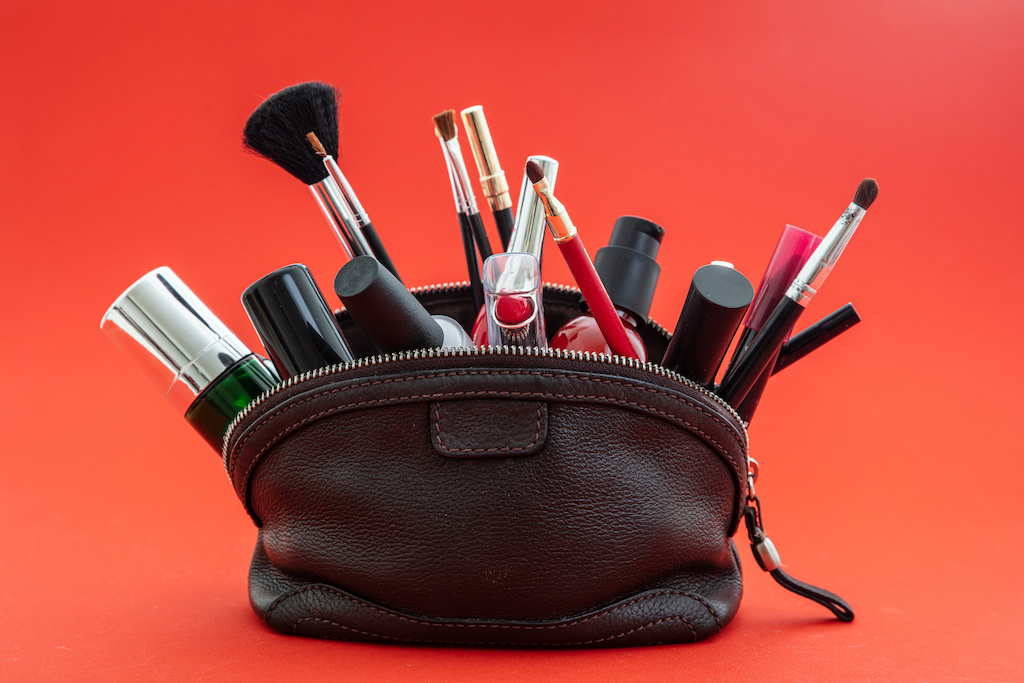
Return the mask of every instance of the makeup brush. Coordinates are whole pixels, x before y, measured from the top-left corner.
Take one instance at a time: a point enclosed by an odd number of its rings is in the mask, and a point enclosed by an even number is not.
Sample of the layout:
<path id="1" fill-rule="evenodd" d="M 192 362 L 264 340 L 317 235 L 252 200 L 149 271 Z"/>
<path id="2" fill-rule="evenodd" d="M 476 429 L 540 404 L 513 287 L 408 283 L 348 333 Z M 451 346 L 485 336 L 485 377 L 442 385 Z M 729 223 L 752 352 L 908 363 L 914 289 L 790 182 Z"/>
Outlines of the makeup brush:
<path id="1" fill-rule="evenodd" d="M 313 131 L 327 150 L 337 149 L 337 112 L 336 91 L 329 85 L 318 82 L 309 82 L 288 87 L 270 96 L 253 111 L 246 123 L 243 133 L 243 144 L 249 150 L 273 162 L 307 185 L 310 189 L 340 242 L 350 257 L 373 253 L 366 241 L 337 181 L 331 176 L 323 160 L 312 148 L 306 138 L 306 134 Z"/>
<path id="2" fill-rule="evenodd" d="M 526 164 L 526 173 L 544 207 L 548 227 L 588 305 L 599 329 L 613 353 L 620 356 L 640 359 L 641 355 L 633 346 L 606 290 L 565 208 L 553 195 L 540 166 L 532 160 Z"/>
<path id="3" fill-rule="evenodd" d="M 433 117 L 436 128 L 440 134 L 440 138 L 450 160 L 453 173 L 453 189 L 457 187 L 462 206 L 460 211 L 466 214 L 481 260 L 485 260 L 493 254 L 475 198 L 473 193 L 457 136 L 457 127 L 454 110 L 447 110 Z"/>
<path id="4" fill-rule="evenodd" d="M 734 407 L 738 407 L 769 364 L 774 362 L 785 338 L 831 271 L 868 209 L 877 197 L 878 187 L 875 180 L 869 178 L 862 181 L 856 191 L 854 199 L 805 263 L 798 275 L 735 366 L 725 377 L 718 392 L 721 397 Z"/>
<path id="5" fill-rule="evenodd" d="M 470 291 L 472 297 L 474 310 L 482 311 L 484 296 L 480 267 L 474 242 L 473 234 L 468 215 L 464 211 L 465 204 L 454 164 L 449 150 L 438 127 L 435 125 L 434 131 L 439 141 L 447 169 L 456 209 L 467 267 Z"/>
<path id="6" fill-rule="evenodd" d="M 483 191 L 492 212 L 503 250 L 507 250 L 513 229 L 514 221 L 508 183 L 505 174 L 500 165 L 482 106 L 476 105 L 460 111 L 470 145 L 480 176 L 479 180 Z"/>
<path id="7" fill-rule="evenodd" d="M 337 182 L 346 201 L 361 231 L 375 258 L 400 280 L 397 269 L 392 261 L 367 214 L 335 160 L 337 156 L 337 143 L 333 152 L 329 152 L 317 135 L 315 131 L 309 131 L 305 137 L 316 154 L 321 157 L 331 177 Z"/>

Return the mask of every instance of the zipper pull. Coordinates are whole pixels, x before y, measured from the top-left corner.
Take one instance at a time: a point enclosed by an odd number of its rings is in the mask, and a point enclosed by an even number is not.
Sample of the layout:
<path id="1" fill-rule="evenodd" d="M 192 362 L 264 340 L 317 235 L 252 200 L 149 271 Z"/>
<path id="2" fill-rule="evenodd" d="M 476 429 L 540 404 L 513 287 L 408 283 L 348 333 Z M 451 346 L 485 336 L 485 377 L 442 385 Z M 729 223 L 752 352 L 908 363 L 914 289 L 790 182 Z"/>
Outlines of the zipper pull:
<path id="1" fill-rule="evenodd" d="M 756 494 L 754 485 L 758 474 L 758 463 L 751 458 L 748 470 L 748 495 L 744 515 L 753 555 L 761 569 L 769 573 L 779 585 L 801 596 L 825 606 L 842 622 L 851 622 L 854 618 L 854 613 L 849 604 L 839 596 L 820 588 L 800 581 L 790 576 L 781 569 L 781 559 L 774 544 L 764 531 L 760 501 Z"/>

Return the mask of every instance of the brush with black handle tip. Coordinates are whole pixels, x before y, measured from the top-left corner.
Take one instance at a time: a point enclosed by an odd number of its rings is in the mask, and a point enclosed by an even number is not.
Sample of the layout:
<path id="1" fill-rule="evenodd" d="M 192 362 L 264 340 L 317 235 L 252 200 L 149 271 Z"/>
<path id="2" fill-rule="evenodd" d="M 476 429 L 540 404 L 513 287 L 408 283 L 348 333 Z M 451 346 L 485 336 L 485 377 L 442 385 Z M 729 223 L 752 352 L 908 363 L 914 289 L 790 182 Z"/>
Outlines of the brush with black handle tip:
<path id="1" fill-rule="evenodd" d="M 333 152 L 327 149 L 314 131 L 309 131 L 305 137 L 316 154 L 321 157 L 328 172 L 338 185 L 345 200 L 352 213 L 365 240 L 371 251 L 371 255 L 375 258 L 400 280 L 398 272 L 377 232 L 347 179 L 336 162 L 337 154 L 337 143 Z"/>
<path id="2" fill-rule="evenodd" d="M 434 123 L 451 164 L 453 175 L 453 188 L 458 187 L 462 203 L 461 211 L 467 217 L 481 261 L 485 260 L 493 254 L 471 185 L 458 139 L 458 133 L 454 110 L 447 110 L 433 116 Z"/>
<path id="3" fill-rule="evenodd" d="M 736 407 L 740 405 L 767 366 L 777 358 L 783 341 L 831 271 L 868 209 L 877 197 L 878 185 L 874 179 L 869 178 L 862 181 L 857 189 L 854 199 L 815 250 L 746 351 L 722 382 L 718 394 L 731 405 Z"/>

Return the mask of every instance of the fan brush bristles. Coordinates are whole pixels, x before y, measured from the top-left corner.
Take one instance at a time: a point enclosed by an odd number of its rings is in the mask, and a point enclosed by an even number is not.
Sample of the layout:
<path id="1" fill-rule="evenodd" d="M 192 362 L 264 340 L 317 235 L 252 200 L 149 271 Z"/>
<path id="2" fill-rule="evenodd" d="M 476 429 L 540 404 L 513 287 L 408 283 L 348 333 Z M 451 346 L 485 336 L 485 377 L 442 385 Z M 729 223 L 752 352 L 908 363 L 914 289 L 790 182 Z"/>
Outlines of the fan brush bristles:
<path id="1" fill-rule="evenodd" d="M 853 203 L 865 210 L 870 207 L 877 197 L 879 189 L 876 181 L 870 177 L 862 181 L 857 189 Z"/>
<path id="2" fill-rule="evenodd" d="M 338 150 L 338 93 L 332 86 L 319 82 L 307 82 L 288 87 L 270 96 L 250 115 L 243 132 L 243 144 L 247 149 L 271 161 L 308 185 L 317 184 L 329 175 L 322 158 L 313 151 L 306 138 L 307 133 L 314 132 L 329 155 L 336 157 Z"/>

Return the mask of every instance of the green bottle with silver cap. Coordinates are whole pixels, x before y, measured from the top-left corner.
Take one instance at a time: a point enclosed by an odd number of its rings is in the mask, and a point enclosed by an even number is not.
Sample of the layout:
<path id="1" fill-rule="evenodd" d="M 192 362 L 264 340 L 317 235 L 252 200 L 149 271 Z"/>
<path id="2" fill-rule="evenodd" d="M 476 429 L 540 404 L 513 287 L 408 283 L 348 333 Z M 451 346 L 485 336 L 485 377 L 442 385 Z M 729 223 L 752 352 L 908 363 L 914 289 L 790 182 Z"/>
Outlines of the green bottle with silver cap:
<path id="1" fill-rule="evenodd" d="M 235 416 L 251 401 L 277 384 L 281 380 L 269 361 L 253 353 L 203 304 L 170 268 L 160 267 L 144 275 L 117 298 L 102 318 L 100 327 L 123 350 L 138 361 L 201 436 L 219 452 L 226 429 Z"/>

